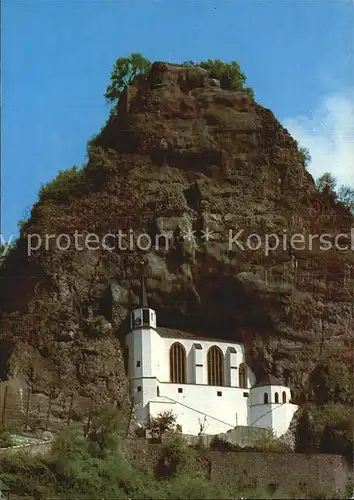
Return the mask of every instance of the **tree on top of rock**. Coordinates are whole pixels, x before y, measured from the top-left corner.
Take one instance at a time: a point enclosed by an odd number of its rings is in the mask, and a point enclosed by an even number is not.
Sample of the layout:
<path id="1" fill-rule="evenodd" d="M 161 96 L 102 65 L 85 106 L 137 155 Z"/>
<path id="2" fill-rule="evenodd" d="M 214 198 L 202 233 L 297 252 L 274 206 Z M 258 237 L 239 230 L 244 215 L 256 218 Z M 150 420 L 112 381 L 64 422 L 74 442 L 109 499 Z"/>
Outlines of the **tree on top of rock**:
<path id="1" fill-rule="evenodd" d="M 239 64 L 235 61 L 228 62 L 224 62 L 218 59 L 214 60 L 208 59 L 207 61 L 203 61 L 199 63 L 195 63 L 192 61 L 187 61 L 182 64 L 189 67 L 194 66 L 199 66 L 207 70 L 210 78 L 212 78 L 220 80 L 220 86 L 225 90 L 239 90 L 243 88 L 246 80 L 246 76 L 241 70 Z"/>
<path id="2" fill-rule="evenodd" d="M 353 188 L 349 186 L 343 185 L 339 188 L 338 193 L 338 197 L 343 204 L 354 214 L 354 188 Z"/>
<path id="3" fill-rule="evenodd" d="M 342 203 L 354 214 L 354 188 L 350 186 L 345 185 L 341 185 L 336 192 L 337 180 L 330 172 L 326 172 L 316 180 L 316 186 L 318 190 L 323 193 L 328 194 L 334 195 L 336 199 L 337 199 Z"/>
<path id="4" fill-rule="evenodd" d="M 316 186 L 319 191 L 323 192 L 330 191 L 334 192 L 337 184 L 337 182 L 335 178 L 331 173 L 327 172 L 326 171 L 323 175 L 316 180 Z"/>
<path id="5" fill-rule="evenodd" d="M 104 95 L 107 101 L 113 105 L 113 107 L 117 105 L 120 96 L 126 86 L 132 84 L 135 80 L 137 76 L 146 74 L 151 69 L 151 62 L 139 53 L 133 53 L 127 57 L 121 57 L 117 59 L 112 70 L 109 84 Z M 225 90 L 239 90 L 243 88 L 246 80 L 246 76 L 241 70 L 240 66 L 236 61 L 224 62 L 218 59 L 214 60 L 209 59 L 198 63 L 189 60 L 181 65 L 190 67 L 199 66 L 207 70 L 210 78 L 214 78 L 220 81 L 221 88 Z"/>
<path id="6" fill-rule="evenodd" d="M 148 72 L 151 66 L 151 62 L 145 58 L 139 53 L 132 53 L 131 56 L 118 58 L 115 63 L 111 75 L 111 82 L 108 86 L 104 95 L 108 102 L 116 105 L 122 92 L 126 86 L 132 84 L 137 76 Z"/>

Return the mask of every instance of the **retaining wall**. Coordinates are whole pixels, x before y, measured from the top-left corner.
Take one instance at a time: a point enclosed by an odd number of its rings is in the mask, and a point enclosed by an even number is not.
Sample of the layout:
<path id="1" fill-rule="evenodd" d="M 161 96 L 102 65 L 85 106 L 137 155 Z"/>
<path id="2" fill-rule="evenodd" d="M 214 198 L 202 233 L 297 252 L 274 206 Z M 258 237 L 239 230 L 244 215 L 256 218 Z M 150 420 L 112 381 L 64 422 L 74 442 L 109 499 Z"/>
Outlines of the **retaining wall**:
<path id="1" fill-rule="evenodd" d="M 318 454 L 310 455 L 295 453 L 227 452 L 204 450 L 191 465 L 190 474 L 201 472 L 213 482 L 221 484 L 231 491 L 239 487 L 245 489 L 249 487 L 266 489 L 271 493 L 283 494 L 297 494 L 304 493 L 311 498 L 319 492 L 344 494 L 350 477 L 351 469 L 345 458 L 337 455 Z M 147 466 L 153 470 L 157 470 L 161 455 L 162 444 L 149 444 L 144 440 L 133 440 L 127 443 L 128 449 Z"/>

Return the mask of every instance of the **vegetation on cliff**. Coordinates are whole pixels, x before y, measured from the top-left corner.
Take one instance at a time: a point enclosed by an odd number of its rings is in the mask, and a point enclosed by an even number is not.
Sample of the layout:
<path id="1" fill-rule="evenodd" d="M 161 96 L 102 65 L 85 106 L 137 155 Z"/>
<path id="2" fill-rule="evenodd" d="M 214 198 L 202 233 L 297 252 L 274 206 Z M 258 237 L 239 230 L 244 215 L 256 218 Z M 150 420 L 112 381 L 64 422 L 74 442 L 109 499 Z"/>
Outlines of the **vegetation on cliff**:
<path id="1" fill-rule="evenodd" d="M 337 180 L 330 172 L 326 172 L 316 180 L 316 186 L 320 193 L 324 193 L 328 196 L 332 196 L 334 199 L 338 199 L 342 203 L 354 214 L 354 187 L 346 185 L 342 185 L 337 188 Z"/>
<path id="2" fill-rule="evenodd" d="M 39 499 L 55 498 L 59 500 L 97 498 L 142 499 L 150 500 L 155 499 L 195 499 L 280 498 L 249 479 L 246 471 L 235 471 L 235 477 L 227 484 L 211 481 L 207 451 L 204 446 L 190 447 L 179 433 L 175 431 L 164 432 L 164 443 L 150 449 L 150 453 L 146 453 L 145 444 L 124 439 L 124 430 L 121 426 L 121 416 L 117 410 L 107 408 L 97 414 L 92 423 L 92 431 L 84 435 L 75 427 L 63 432 L 53 444 L 50 453 L 36 457 L 24 454 L 9 454 L 0 457 L 0 477 L 10 488 L 14 496 L 29 496 Z M 323 485 L 313 485 L 294 491 L 281 490 L 281 498 L 336 498 L 334 491 L 325 491 Z"/>

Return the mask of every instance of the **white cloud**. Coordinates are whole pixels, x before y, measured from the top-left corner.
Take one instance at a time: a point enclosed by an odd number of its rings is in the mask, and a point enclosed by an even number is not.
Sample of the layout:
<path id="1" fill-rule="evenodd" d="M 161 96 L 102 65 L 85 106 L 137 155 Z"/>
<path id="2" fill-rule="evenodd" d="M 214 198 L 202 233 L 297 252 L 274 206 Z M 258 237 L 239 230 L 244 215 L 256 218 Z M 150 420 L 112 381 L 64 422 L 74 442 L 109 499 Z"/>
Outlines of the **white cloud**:
<path id="1" fill-rule="evenodd" d="M 308 169 L 315 179 L 325 172 L 330 172 L 337 178 L 338 186 L 344 184 L 354 186 L 354 94 L 341 94 L 328 95 L 323 99 L 319 108 L 313 111 L 309 110 L 308 116 L 300 116 L 284 120 L 283 124 L 297 141 L 301 147 L 309 148 L 312 159 Z"/>

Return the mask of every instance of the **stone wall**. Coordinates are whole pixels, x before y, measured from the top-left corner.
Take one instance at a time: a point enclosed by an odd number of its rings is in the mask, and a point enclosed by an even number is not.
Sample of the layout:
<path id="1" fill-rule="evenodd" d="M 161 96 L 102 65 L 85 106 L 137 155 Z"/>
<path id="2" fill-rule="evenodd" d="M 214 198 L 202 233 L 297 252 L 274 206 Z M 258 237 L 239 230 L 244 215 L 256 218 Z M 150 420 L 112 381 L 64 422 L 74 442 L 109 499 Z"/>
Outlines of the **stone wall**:
<path id="1" fill-rule="evenodd" d="M 41 442 L 39 443 L 34 443 L 22 445 L 14 446 L 6 448 L 0 448 L 0 456 L 4 456 L 17 453 L 21 453 L 25 452 L 31 455 L 41 455 L 50 452 L 53 442 Z"/>
<path id="2" fill-rule="evenodd" d="M 249 446 L 253 446 L 261 442 L 264 442 L 272 438 L 272 433 L 270 430 L 266 429 L 248 426 L 238 426 L 224 434 L 220 434 L 219 437 L 229 443 L 239 446 L 244 447 Z"/>
<path id="3" fill-rule="evenodd" d="M 348 481 L 350 469 L 343 456 L 331 455 L 311 455 L 292 453 L 285 454 L 281 453 L 233 452 L 224 453 L 218 452 L 209 452 L 208 456 L 211 461 L 211 480 L 222 484 L 233 486 L 236 481 L 243 486 L 253 484 L 271 491 L 280 493 L 304 493 L 312 497 L 311 493 L 315 494 L 320 491 L 330 493 L 344 493 Z"/>
<path id="4" fill-rule="evenodd" d="M 268 490 L 270 494 L 275 492 L 279 495 L 283 494 L 304 494 L 308 497 L 314 497 L 318 492 L 330 494 L 344 494 L 350 475 L 350 468 L 344 457 L 324 454 L 310 455 L 294 453 L 227 452 L 204 450 L 198 458 L 190 467 L 190 473 L 203 472 L 207 478 L 216 483 L 223 484 L 226 489 L 230 490 L 238 488 L 258 488 Z M 160 458 L 161 444 L 147 444 L 147 440 L 133 440 L 126 443 L 131 453 L 138 458 L 147 466 L 153 470 L 157 470 Z"/>
<path id="5" fill-rule="evenodd" d="M 255 446 L 256 444 L 263 443 L 270 440 L 273 435 L 272 431 L 266 429 L 244 426 L 238 426 L 233 429 L 225 433 L 221 433 L 216 436 L 222 440 L 231 444 L 242 447 Z M 190 446 L 201 444 L 205 447 L 209 447 L 216 435 L 205 434 L 199 435 L 193 435 L 183 434 L 184 437 Z"/>

